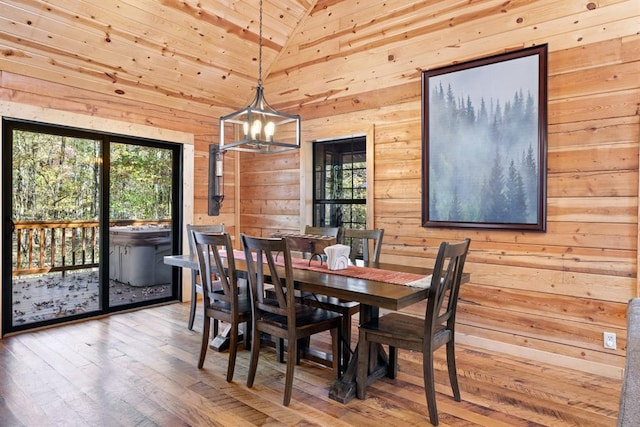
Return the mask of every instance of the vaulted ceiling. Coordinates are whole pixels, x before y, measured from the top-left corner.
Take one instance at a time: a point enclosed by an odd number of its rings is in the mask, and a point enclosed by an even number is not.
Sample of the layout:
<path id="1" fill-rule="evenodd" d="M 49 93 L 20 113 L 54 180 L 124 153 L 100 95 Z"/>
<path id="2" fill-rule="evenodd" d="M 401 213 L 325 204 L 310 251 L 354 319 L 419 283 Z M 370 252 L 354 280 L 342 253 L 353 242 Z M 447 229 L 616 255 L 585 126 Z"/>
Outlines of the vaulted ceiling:
<path id="1" fill-rule="evenodd" d="M 218 117 L 251 102 L 258 77 L 259 0 L 0 0 L 0 69 L 41 79 Z M 262 72 L 267 100 L 278 109 L 293 110 L 332 100 L 357 96 L 374 88 L 391 88 L 403 84 L 420 82 L 420 70 L 478 56 L 547 42 L 547 27 L 541 24 L 553 19 L 554 26 L 567 26 L 566 39 L 554 33 L 554 49 L 575 44 L 576 34 L 599 28 L 606 24 L 607 14 L 589 14 L 597 6 L 594 2 L 545 0 L 432 0 L 264 0 Z"/>
<path id="2" fill-rule="evenodd" d="M 250 100 L 250 93 L 258 78 L 259 0 L 220 1 L 216 0 L 51 0 L 0 0 L 0 48 L 2 52 L 2 69 L 83 88 L 122 95 L 183 108 L 191 108 L 205 112 L 211 107 L 238 108 Z M 263 78 L 266 74 L 286 46 L 289 39 L 313 8 L 315 2 L 302 0 L 280 0 L 264 3 L 263 24 L 264 45 L 263 52 Z"/>

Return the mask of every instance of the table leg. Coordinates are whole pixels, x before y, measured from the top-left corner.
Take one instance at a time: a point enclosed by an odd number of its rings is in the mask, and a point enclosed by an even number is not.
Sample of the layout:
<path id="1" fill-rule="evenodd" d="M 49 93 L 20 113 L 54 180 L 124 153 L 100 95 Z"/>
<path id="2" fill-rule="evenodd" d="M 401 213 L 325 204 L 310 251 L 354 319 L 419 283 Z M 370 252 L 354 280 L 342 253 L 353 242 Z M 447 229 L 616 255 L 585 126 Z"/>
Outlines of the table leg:
<path id="1" fill-rule="evenodd" d="M 351 358 L 347 368 L 341 377 L 334 381 L 329 391 L 329 398 L 337 401 L 341 403 L 346 403 L 353 399 L 356 395 L 357 358 L 357 351 Z"/>
<path id="2" fill-rule="evenodd" d="M 216 336 L 211 340 L 209 347 L 210 349 L 221 352 L 226 350 L 229 348 L 231 325 L 226 323 L 224 329 Z M 240 288 L 239 291 L 241 294 L 249 291 L 247 288 L 246 278 L 240 277 L 239 280 L 239 284 Z M 243 342 L 243 329 L 247 326 L 242 323 L 239 327 L 238 338 L 238 343 Z"/>
<path id="3" fill-rule="evenodd" d="M 209 347 L 214 350 L 220 352 L 228 349 L 229 345 L 231 326 L 227 324 L 221 332 L 211 340 Z M 242 341 L 242 337 L 239 335 L 238 343 Z"/>
<path id="4" fill-rule="evenodd" d="M 333 382 L 329 392 L 329 397 L 341 403 L 346 403 L 353 399 L 356 395 L 356 384 L 358 364 L 358 352 L 356 346 L 356 351 L 352 356 L 346 369 L 342 376 Z M 388 363 L 388 358 L 382 346 L 376 344 L 371 346 L 370 361 L 370 372 L 368 382 L 377 380 L 387 374 Z M 379 317 L 379 308 L 361 304 L 360 311 L 360 322 L 363 323 Z"/>

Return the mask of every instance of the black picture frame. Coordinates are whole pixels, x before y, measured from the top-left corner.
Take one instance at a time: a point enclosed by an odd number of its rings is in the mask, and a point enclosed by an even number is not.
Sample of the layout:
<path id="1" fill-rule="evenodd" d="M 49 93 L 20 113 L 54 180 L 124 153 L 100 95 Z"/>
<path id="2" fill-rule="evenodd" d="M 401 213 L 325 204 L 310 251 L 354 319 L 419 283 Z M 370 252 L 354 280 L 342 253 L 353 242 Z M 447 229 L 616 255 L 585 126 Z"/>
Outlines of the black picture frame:
<path id="1" fill-rule="evenodd" d="M 449 227 L 546 231 L 547 97 L 547 45 L 541 45 L 452 65 L 422 72 L 422 226 L 427 227 Z"/>

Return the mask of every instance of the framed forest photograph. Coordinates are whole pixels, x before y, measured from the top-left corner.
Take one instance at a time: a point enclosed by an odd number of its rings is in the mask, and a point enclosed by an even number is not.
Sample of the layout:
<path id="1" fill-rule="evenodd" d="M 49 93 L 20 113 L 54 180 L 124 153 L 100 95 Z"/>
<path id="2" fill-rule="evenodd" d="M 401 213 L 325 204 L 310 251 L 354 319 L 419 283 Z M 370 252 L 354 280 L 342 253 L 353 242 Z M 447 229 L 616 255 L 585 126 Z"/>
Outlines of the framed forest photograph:
<path id="1" fill-rule="evenodd" d="M 455 227 L 546 231 L 547 89 L 547 45 L 542 45 L 422 72 L 422 226 L 427 227 Z"/>

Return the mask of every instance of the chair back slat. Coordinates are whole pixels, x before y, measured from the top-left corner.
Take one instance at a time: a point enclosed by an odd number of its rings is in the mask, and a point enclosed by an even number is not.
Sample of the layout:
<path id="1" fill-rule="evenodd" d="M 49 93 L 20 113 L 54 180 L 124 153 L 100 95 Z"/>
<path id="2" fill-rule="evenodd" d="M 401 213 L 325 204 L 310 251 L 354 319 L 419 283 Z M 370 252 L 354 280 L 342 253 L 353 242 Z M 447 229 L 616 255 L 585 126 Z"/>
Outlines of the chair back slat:
<path id="1" fill-rule="evenodd" d="M 193 255 L 196 253 L 195 248 L 195 244 L 193 238 L 192 231 L 200 232 L 205 233 L 225 233 L 225 227 L 224 222 L 220 224 L 199 225 L 187 224 L 186 227 L 187 237 L 189 245 L 189 254 Z"/>
<path id="2" fill-rule="evenodd" d="M 454 243 L 442 242 L 437 255 L 428 296 L 425 320 L 425 334 L 432 337 L 436 332 L 448 331 L 453 334 L 458 296 L 464 266 L 470 243 L 470 239 L 466 239 L 462 242 Z"/>
<path id="3" fill-rule="evenodd" d="M 335 237 L 336 239 L 336 243 L 342 243 L 342 236 L 343 232 L 342 227 L 318 227 L 306 225 L 304 235 L 313 235 Z"/>
<path id="4" fill-rule="evenodd" d="M 382 242 L 384 233 L 384 229 L 345 229 L 343 234 L 345 242 L 349 242 L 351 247 L 350 256 L 351 261 L 354 262 L 361 251 L 363 258 L 365 262 L 379 263 Z"/>
<path id="5" fill-rule="evenodd" d="M 204 278 L 202 285 L 203 289 L 203 300 L 211 302 L 216 301 L 224 301 L 237 307 L 238 296 L 237 275 L 235 267 L 235 260 L 233 254 L 233 248 L 230 235 L 226 233 L 197 232 L 192 230 L 191 233 L 202 279 Z M 223 262 L 222 251 L 224 251 L 226 260 L 226 264 Z M 222 293 L 216 290 L 222 288 Z"/>
<path id="6" fill-rule="evenodd" d="M 247 265 L 251 295 L 254 306 L 254 313 L 259 310 L 277 315 L 288 316 L 294 322 L 292 326 L 295 328 L 295 309 L 293 275 L 290 251 L 285 238 L 267 238 L 251 237 L 241 233 L 241 239 Z M 278 256 L 283 256 L 284 266 L 284 275 L 279 270 L 276 261 Z"/>

